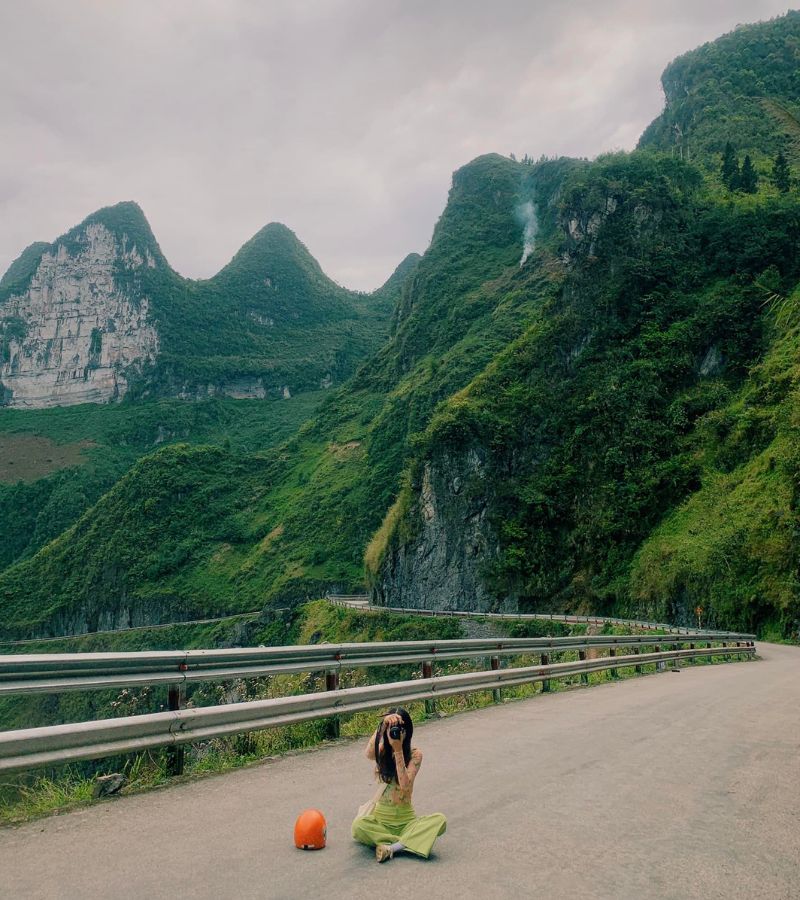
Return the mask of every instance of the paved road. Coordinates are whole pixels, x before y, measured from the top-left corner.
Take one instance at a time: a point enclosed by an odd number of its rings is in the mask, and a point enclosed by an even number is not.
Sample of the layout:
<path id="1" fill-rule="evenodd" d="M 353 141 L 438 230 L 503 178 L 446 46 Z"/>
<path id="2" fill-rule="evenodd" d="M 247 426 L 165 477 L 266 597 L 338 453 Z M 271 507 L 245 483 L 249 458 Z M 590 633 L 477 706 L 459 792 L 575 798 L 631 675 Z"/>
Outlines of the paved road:
<path id="1" fill-rule="evenodd" d="M 449 718 L 418 728 L 418 742 L 425 755 L 415 797 L 418 812 L 443 811 L 450 823 L 430 861 L 401 857 L 381 866 L 348 835 L 352 813 L 372 792 L 369 769 L 358 745 L 347 743 L 274 761 L 248 769 L 119 800 L 0 832 L 0 896 L 19 898 L 355 898 L 396 897 L 530 898 L 800 898 L 800 648 L 760 645 L 763 661 L 691 669 L 551 695 Z M 329 847 L 309 854 L 292 848 L 291 833 L 295 814 L 306 806 L 320 806 L 329 818 Z"/>

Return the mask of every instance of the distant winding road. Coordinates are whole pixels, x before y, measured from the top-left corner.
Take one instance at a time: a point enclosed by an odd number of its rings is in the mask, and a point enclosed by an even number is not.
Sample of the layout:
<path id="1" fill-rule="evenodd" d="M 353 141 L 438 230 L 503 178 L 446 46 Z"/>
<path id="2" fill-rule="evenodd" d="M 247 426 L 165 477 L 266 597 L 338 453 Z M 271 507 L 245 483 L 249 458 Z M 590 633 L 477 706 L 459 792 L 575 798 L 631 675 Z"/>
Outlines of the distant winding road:
<path id="1" fill-rule="evenodd" d="M 417 811 L 444 811 L 450 823 L 430 862 L 401 857 L 378 867 L 368 850 L 351 842 L 349 828 L 354 809 L 372 794 L 369 768 L 358 741 L 282 758 L 243 770 L 108 802 L 80 811 L 0 831 L 0 895 L 4 898 L 380 898 L 638 898 L 800 898 L 800 648 L 759 643 L 762 661 L 692 668 L 534 698 L 425 724 L 416 735 L 425 756 L 415 795 Z M 307 806 L 320 806 L 329 819 L 329 848 L 306 854 L 291 845 L 295 814 Z"/>

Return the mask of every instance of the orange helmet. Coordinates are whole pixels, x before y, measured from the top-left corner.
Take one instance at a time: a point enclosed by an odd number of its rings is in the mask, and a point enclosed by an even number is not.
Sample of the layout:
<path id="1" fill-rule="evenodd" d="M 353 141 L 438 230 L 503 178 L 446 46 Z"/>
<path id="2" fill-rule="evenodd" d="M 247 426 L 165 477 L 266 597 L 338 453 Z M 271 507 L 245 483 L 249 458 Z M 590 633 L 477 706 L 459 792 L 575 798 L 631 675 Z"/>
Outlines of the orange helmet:
<path id="1" fill-rule="evenodd" d="M 318 809 L 307 809 L 298 816 L 294 829 L 294 840 L 296 848 L 307 850 L 323 849 L 326 845 L 326 839 L 327 825 L 325 817 Z"/>

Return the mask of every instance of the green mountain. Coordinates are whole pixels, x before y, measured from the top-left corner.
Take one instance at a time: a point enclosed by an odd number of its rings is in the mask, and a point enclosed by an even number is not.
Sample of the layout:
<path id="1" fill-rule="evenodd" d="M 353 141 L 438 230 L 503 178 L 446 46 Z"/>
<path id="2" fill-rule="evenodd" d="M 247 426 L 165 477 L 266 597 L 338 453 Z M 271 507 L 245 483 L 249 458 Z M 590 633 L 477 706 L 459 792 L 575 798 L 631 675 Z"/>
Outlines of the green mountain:
<path id="1" fill-rule="evenodd" d="M 722 155 L 729 140 L 753 158 L 762 176 L 773 152 L 792 150 L 783 119 L 768 115 L 762 99 L 788 104 L 795 57 L 778 49 L 792 47 L 799 17 L 794 14 L 761 25 L 747 26 L 678 60 L 665 74 L 667 110 L 643 135 L 641 150 L 585 161 L 558 159 L 527 165 L 490 154 L 456 171 L 448 202 L 424 256 L 410 263 L 397 293 L 388 338 L 343 385 L 329 392 L 314 416 L 281 445 L 262 450 L 174 445 L 145 457 L 65 533 L 0 575 L 0 620 L 13 635 L 45 634 L 288 604 L 330 588 L 355 589 L 367 580 L 381 602 L 418 606 L 616 612 L 691 622 L 699 605 L 704 623 L 788 635 L 800 625 L 798 353 L 800 349 L 800 205 L 795 187 L 785 192 L 765 177 L 746 190 L 721 179 Z M 676 121 L 687 138 L 677 151 L 671 137 Z M 753 71 L 760 86 L 744 98 Z"/>
<path id="2" fill-rule="evenodd" d="M 798 113 L 800 93 L 800 11 L 791 11 L 782 17 L 765 22 L 738 26 L 734 31 L 677 58 L 663 71 L 662 82 L 666 102 L 664 112 L 646 129 L 639 142 L 639 147 L 664 150 L 709 167 L 715 167 L 729 140 L 740 152 L 753 154 L 755 161 L 770 159 L 786 147 L 785 132 L 779 121 L 764 103 L 765 99 Z"/>
<path id="3" fill-rule="evenodd" d="M 406 485 L 369 553 L 377 596 L 395 605 L 424 606 L 431 596 L 450 607 L 605 610 L 691 623 L 697 604 L 713 623 L 750 628 L 770 622 L 779 630 L 789 628 L 797 615 L 797 492 L 800 485 L 800 447 L 791 378 L 797 375 L 798 331 L 776 322 L 763 306 L 762 282 L 789 291 L 799 280 L 800 212 L 796 198 L 766 203 L 755 209 L 709 205 L 696 170 L 674 159 L 640 153 L 599 160 L 566 181 L 562 190 L 562 227 L 544 238 L 539 252 L 564 268 L 562 286 L 535 323 L 460 393 L 440 406 L 416 447 Z"/>
<path id="4" fill-rule="evenodd" d="M 301 423 L 310 417 L 323 397 L 323 391 L 302 393 L 289 399 L 256 401 L 216 397 L 191 403 L 184 400 L 153 399 L 115 405 L 83 405 L 34 410 L 0 410 L 0 521 L 15 521 L 15 526 L 0 545 L 0 570 L 31 555 L 71 525 L 125 474 L 134 462 L 163 445 L 178 442 L 223 445 L 238 453 L 260 452 L 288 439 Z M 368 297 L 370 305 L 388 320 L 404 282 L 420 257 L 410 253 L 383 286 Z M 58 460 L 64 448 L 73 451 L 74 459 Z"/>
<path id="5" fill-rule="evenodd" d="M 386 292 L 369 295 L 349 291 L 330 281 L 298 238 L 285 226 L 271 223 L 254 236 L 217 275 L 205 281 L 182 279 L 167 263 L 140 208 L 135 203 L 122 203 L 96 212 L 51 245 L 33 244 L 13 264 L 0 283 L 0 382 L 6 405 L 29 408 L 158 396 L 201 398 L 210 396 L 277 397 L 340 383 L 386 338 L 391 310 L 387 308 Z"/>
<path id="6" fill-rule="evenodd" d="M 784 120 L 765 111 L 797 94 L 795 52 L 800 31 L 800 15 L 743 28 L 674 62 L 663 76 L 668 108 L 644 135 L 640 146 L 662 150 L 607 157 L 570 172 L 560 185 L 556 228 L 540 230 L 539 252 L 562 270 L 561 289 L 522 338 L 506 348 L 468 388 L 441 405 L 416 447 L 403 490 L 366 555 L 376 596 L 394 604 L 494 607 L 599 610 L 691 623 L 699 605 L 705 622 L 797 633 L 800 617 L 798 489 L 800 482 L 796 379 L 800 305 L 798 254 L 800 209 L 795 191 L 781 192 L 764 178 L 752 194 L 721 187 L 719 175 L 724 144 L 735 140 L 758 161 L 790 147 Z"/>
<path id="7" fill-rule="evenodd" d="M 268 395 L 288 387 L 292 393 L 340 383 L 386 338 L 389 313 L 379 300 L 343 289 L 329 279 L 294 233 L 284 226 L 271 223 L 255 235 L 216 276 L 206 281 L 180 283 L 153 294 L 158 300 L 155 310 L 163 342 L 153 378 L 157 385 L 171 385 L 180 392 L 183 385 L 259 379 Z"/>

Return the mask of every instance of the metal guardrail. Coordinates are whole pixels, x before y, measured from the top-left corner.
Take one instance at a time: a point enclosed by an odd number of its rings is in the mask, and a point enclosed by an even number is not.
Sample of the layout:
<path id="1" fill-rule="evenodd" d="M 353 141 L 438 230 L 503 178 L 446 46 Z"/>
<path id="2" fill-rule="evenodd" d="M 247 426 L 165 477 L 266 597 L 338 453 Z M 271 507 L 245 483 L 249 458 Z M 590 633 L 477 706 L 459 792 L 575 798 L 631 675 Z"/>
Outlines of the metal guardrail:
<path id="1" fill-rule="evenodd" d="M 555 614 L 513 613 L 498 613 L 458 610 L 413 608 L 375 605 L 370 603 L 368 595 L 339 595 L 327 594 L 325 599 L 333 605 L 365 612 L 424 616 L 470 618 L 495 620 L 530 620 L 559 622 L 573 624 L 584 624 L 615 625 L 648 630 L 660 630 L 678 634 L 695 635 L 699 633 L 713 633 L 718 636 L 732 634 L 729 632 L 708 630 L 639 620 L 634 620 L 610 617 Z"/>
<path id="2" fill-rule="evenodd" d="M 476 639 L 326 644 L 217 650 L 9 655 L 0 655 L 0 695 L 89 690 L 151 685 L 180 685 L 203 681 L 341 669 L 345 667 L 372 667 L 482 657 L 639 647 L 656 644 L 672 646 L 687 643 L 685 637 L 661 635 L 578 635 L 563 637 Z M 755 636 L 734 633 L 698 632 L 691 635 L 692 642 L 752 641 Z"/>
<path id="3" fill-rule="evenodd" d="M 387 704 L 429 701 L 445 696 L 492 690 L 497 700 L 501 688 L 542 681 L 549 686 L 549 680 L 624 667 L 717 656 L 753 655 L 756 647 L 749 643 L 745 646 L 677 650 L 503 669 L 434 677 L 219 706 L 187 709 L 137 716 L 5 732 L 0 733 L 0 772 L 7 773 L 79 760 L 97 758 L 158 747 L 172 747 L 173 752 L 186 743 L 243 732 L 260 730 L 383 707 Z"/>

